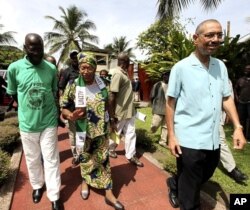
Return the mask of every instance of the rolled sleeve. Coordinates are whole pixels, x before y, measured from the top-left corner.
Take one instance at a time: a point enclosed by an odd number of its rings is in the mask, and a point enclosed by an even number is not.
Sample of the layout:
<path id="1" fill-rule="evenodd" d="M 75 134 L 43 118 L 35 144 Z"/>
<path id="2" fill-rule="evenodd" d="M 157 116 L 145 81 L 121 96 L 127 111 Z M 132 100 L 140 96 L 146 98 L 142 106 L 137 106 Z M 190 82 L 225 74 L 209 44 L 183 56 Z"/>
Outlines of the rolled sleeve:
<path id="1" fill-rule="evenodd" d="M 110 86 L 110 92 L 115 92 L 115 93 L 119 92 L 120 87 L 119 87 L 121 83 L 121 79 L 122 79 L 120 74 L 114 74 L 111 81 Z"/>

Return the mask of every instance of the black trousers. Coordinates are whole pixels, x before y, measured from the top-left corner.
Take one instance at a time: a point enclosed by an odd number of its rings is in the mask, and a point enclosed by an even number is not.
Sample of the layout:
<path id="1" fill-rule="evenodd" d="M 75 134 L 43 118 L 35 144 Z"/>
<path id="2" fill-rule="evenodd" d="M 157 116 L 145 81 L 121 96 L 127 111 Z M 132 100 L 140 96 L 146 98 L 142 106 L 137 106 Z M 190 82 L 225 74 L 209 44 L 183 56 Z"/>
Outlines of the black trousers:
<path id="1" fill-rule="evenodd" d="M 220 149 L 212 150 L 199 150 L 182 147 L 181 146 L 182 154 L 177 160 L 177 179 L 178 197 L 180 205 L 181 210 L 200 210 L 200 192 L 202 184 L 209 180 L 209 179 L 213 174 L 218 164 L 220 156 Z"/>
<path id="2" fill-rule="evenodd" d="M 250 122 L 250 103 L 242 104 L 243 103 L 238 103 L 238 104 L 237 108 L 240 121 L 240 122 L 244 129 L 243 130 L 245 136 L 249 141 L 250 139 L 250 127 L 249 129 L 250 125 L 249 126 Z"/>

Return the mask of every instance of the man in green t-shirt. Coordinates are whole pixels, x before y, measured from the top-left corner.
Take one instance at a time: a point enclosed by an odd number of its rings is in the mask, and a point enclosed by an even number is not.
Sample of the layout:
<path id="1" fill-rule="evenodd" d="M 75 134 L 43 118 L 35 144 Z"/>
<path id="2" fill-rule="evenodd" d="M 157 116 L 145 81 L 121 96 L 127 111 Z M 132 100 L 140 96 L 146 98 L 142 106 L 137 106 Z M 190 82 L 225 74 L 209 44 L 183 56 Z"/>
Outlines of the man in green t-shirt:
<path id="1" fill-rule="evenodd" d="M 44 185 L 46 183 L 47 195 L 52 204 L 52 210 L 62 209 L 62 204 L 59 203 L 61 181 L 59 165 L 60 163 L 57 142 L 57 118 L 58 116 L 55 99 L 55 95 L 57 90 L 57 71 L 55 66 L 43 59 L 44 53 L 44 46 L 42 38 L 38 34 L 30 33 L 26 35 L 25 40 L 24 49 L 26 53 L 25 57 L 11 64 L 8 69 L 8 80 L 7 93 L 13 96 L 13 97 L 18 103 L 18 116 L 20 133 L 31 185 L 33 189 L 32 198 L 34 203 L 40 202 L 44 189 Z"/>

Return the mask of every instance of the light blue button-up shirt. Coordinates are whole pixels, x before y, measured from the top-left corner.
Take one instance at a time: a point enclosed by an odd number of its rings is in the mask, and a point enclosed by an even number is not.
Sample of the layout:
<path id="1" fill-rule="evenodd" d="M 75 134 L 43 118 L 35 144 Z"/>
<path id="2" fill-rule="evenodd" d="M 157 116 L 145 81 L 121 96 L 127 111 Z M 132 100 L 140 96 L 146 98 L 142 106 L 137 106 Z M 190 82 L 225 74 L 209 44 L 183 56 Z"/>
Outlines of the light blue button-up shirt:
<path id="1" fill-rule="evenodd" d="M 175 134 L 181 146 L 194 149 L 198 149 L 213 150 L 219 148 L 219 126 L 222 107 L 222 103 L 223 97 L 227 97 L 231 95 L 229 86 L 227 69 L 223 62 L 210 56 L 209 69 L 203 66 L 196 56 L 192 53 L 190 56 L 175 64 L 171 71 L 168 87 L 167 95 L 176 98 L 177 102 L 174 117 L 174 124 Z"/>

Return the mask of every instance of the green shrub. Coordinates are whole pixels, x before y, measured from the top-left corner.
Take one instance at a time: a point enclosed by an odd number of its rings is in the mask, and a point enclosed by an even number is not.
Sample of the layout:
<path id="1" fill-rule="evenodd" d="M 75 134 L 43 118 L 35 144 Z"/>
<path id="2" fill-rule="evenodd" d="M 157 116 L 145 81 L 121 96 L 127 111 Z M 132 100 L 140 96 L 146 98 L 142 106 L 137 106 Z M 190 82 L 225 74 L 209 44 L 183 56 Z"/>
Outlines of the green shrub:
<path id="1" fill-rule="evenodd" d="M 10 158 L 11 158 L 7 152 L 0 150 L 0 187 L 3 183 L 8 177 L 10 169 Z"/>
<path id="2" fill-rule="evenodd" d="M 10 118 L 17 117 L 18 113 L 17 115 L 17 112 L 9 111 L 11 112 L 5 112 L 5 118 Z"/>
<path id="3" fill-rule="evenodd" d="M 4 121 L 1 121 L 0 124 L 0 134 L 1 132 L 0 141 L 0 149 L 1 149 L 9 153 L 12 153 L 17 144 L 18 143 L 20 142 L 19 138 L 20 134 L 19 133 L 18 122 L 17 113 L 15 112 L 7 112 L 6 114 L 5 112 L 5 117 Z"/>
<path id="4" fill-rule="evenodd" d="M 14 126 L 18 127 L 18 122 L 17 117 L 8 117 L 10 118 L 6 117 L 8 118 L 5 117 L 5 120 L 1 122 L 0 123 L 1 128 L 2 127 L 8 125 Z"/>
<path id="5" fill-rule="evenodd" d="M 0 138 L 0 149 L 1 149 L 10 153 L 14 150 L 15 145 L 19 142 L 20 142 L 19 135 L 20 137 L 19 130 L 16 126 L 8 125 L 4 125 L 6 126 L 1 126 L 0 131 L 1 135 Z"/>
<path id="6" fill-rule="evenodd" d="M 152 152 L 153 152 L 157 149 L 156 148 L 154 144 L 154 140 L 152 140 L 152 137 L 147 130 L 143 129 L 136 129 L 136 134 L 137 138 L 136 143 L 139 147 L 140 146 L 147 151 Z"/>

